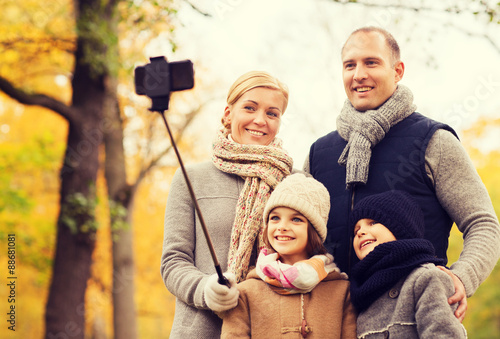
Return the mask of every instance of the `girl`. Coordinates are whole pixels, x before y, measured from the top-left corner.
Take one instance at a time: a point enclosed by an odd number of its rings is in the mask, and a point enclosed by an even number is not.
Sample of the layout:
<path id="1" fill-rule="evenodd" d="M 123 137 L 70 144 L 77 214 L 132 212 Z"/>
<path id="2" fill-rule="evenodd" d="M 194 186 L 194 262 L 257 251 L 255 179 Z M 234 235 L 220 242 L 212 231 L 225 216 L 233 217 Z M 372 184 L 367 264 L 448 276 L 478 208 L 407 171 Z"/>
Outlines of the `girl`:
<path id="1" fill-rule="evenodd" d="M 326 226 L 330 205 L 329 194 L 323 185 L 311 177 L 307 177 L 302 174 L 293 174 L 283 180 L 271 194 L 264 211 L 264 241 L 269 249 L 262 250 L 258 258 L 256 268 L 249 273 L 246 280 L 238 285 L 240 293 L 237 307 L 220 315 L 223 319 L 222 338 L 276 338 L 281 337 L 300 338 L 355 338 L 356 329 L 355 324 L 356 319 L 349 295 L 349 283 L 345 274 L 340 272 L 323 245 L 327 232 Z"/>

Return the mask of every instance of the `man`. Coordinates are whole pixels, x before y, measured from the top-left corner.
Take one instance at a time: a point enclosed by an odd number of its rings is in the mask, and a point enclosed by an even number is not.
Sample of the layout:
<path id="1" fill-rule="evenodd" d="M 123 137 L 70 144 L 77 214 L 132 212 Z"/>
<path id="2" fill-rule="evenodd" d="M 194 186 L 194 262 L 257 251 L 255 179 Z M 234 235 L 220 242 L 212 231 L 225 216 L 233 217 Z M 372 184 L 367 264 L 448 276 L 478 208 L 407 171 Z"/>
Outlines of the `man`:
<path id="1" fill-rule="evenodd" d="M 342 50 L 343 78 L 345 90 L 348 97 L 337 120 L 337 130 L 317 140 L 311 147 L 309 156 L 305 164 L 305 169 L 326 186 L 330 193 L 332 206 L 328 223 L 328 236 L 325 244 L 342 270 L 349 272 L 350 268 L 357 260 L 352 249 L 353 230 L 348 228 L 348 216 L 356 202 L 369 195 L 395 189 L 407 191 L 418 200 L 425 214 L 426 229 L 425 237 L 433 243 L 437 256 L 446 259 L 449 234 L 453 221 L 464 235 L 464 246 L 459 260 L 451 266 L 451 271 L 444 269 L 454 279 L 456 294 L 449 299 L 450 304 L 460 301 L 460 305 L 455 314 L 462 321 L 467 307 L 467 297 L 471 296 L 492 271 L 499 257 L 500 227 L 487 191 L 468 156 L 451 127 L 427 118 L 416 112 L 411 91 L 398 82 L 403 78 L 405 67 L 400 58 L 399 46 L 390 33 L 376 27 L 366 27 L 352 32 Z"/>

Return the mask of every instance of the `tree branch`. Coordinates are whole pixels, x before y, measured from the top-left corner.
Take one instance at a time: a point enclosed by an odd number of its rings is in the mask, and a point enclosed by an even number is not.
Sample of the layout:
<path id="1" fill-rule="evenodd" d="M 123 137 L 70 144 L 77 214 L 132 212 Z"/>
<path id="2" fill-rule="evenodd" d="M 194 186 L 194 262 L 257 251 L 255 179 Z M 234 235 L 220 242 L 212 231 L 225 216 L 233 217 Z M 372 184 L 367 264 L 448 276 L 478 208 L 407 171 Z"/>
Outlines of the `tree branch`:
<path id="1" fill-rule="evenodd" d="M 484 13 L 476 10 L 472 10 L 469 8 L 459 8 L 458 5 L 450 6 L 445 8 L 421 7 L 416 7 L 400 3 L 401 4 L 394 4 L 388 3 L 380 4 L 367 1 L 349 0 L 330 0 L 333 2 L 341 4 L 345 4 L 350 3 L 360 5 L 367 7 L 387 8 L 391 8 L 419 12 L 439 12 L 453 14 L 459 14 L 468 11 L 469 14 L 474 15 L 481 13 L 488 15 L 491 23 L 498 17 L 498 13 L 496 9 L 492 8 L 485 2 L 480 2 L 480 4 L 484 9 Z M 474 33 L 466 30 L 461 26 L 449 23 L 445 25 L 454 28 L 469 36 L 482 38 L 488 41 L 489 44 L 500 54 L 500 47 L 497 42 L 494 41 L 492 37 L 486 34 Z M 496 6 L 500 7 L 500 5 Z"/>
<path id="2" fill-rule="evenodd" d="M 394 8 L 398 9 L 409 10 L 417 12 L 424 11 L 440 12 L 453 13 L 460 13 L 465 10 L 469 10 L 469 8 L 460 8 L 457 6 L 450 6 L 441 9 L 432 7 L 417 7 L 401 3 L 375 3 L 367 1 L 351 0 L 330 0 L 333 2 L 341 4 L 355 4 L 364 6 L 368 7 L 387 8 Z M 470 14 L 475 14 L 475 12 L 471 11 Z M 486 6 L 486 11 L 490 8 Z"/>
<path id="3" fill-rule="evenodd" d="M 212 15 L 208 13 L 203 11 L 193 4 L 188 0 L 185 0 L 186 4 L 187 2 L 189 6 L 202 15 L 206 17 L 212 17 Z"/>
<path id="4" fill-rule="evenodd" d="M 42 94 L 30 94 L 20 89 L 14 87 L 11 82 L 4 78 L 0 76 L 0 90 L 6 94 L 13 99 L 24 105 L 35 105 L 43 107 L 51 110 L 60 115 L 64 118 L 69 121 L 73 120 L 75 116 L 73 109 L 60 101 L 46 95 Z"/>
<path id="5" fill-rule="evenodd" d="M 492 37 L 486 34 L 476 33 L 471 32 L 466 30 L 461 26 L 449 23 L 447 26 L 454 28 L 466 35 L 470 36 L 471 37 L 475 37 L 485 39 L 500 55 L 500 46 L 494 41 Z"/>
<path id="6" fill-rule="evenodd" d="M 58 38 L 59 37 L 43 38 L 38 38 L 36 39 L 24 37 L 20 37 L 13 39 L 0 41 L 0 46 L 7 50 L 10 49 L 19 49 L 18 46 L 23 45 L 30 46 L 31 49 L 36 48 L 35 53 L 45 53 L 57 49 L 65 52 L 69 54 L 74 54 L 76 47 L 76 37 Z"/>
<path id="7" fill-rule="evenodd" d="M 392 4 L 390 3 L 380 4 L 368 2 L 353 0 L 330 0 L 333 2 L 338 3 L 343 5 L 348 4 L 354 4 L 361 5 L 367 7 L 387 8 L 390 7 L 394 8 L 418 11 L 423 10 L 434 10 L 434 9 L 426 7 L 415 7 L 399 4 Z"/>
<path id="8" fill-rule="evenodd" d="M 140 172 L 134 184 L 134 190 L 142 181 L 150 170 L 157 166 L 160 160 L 171 151 L 172 147 L 171 145 L 162 152 L 150 161 L 150 163 L 143 167 Z M 184 133 L 187 128 L 202 109 L 204 106 L 203 104 L 196 109 L 192 111 L 188 114 L 183 126 L 179 130 L 179 132 L 175 138 L 174 138 L 176 143 L 180 141 Z"/>

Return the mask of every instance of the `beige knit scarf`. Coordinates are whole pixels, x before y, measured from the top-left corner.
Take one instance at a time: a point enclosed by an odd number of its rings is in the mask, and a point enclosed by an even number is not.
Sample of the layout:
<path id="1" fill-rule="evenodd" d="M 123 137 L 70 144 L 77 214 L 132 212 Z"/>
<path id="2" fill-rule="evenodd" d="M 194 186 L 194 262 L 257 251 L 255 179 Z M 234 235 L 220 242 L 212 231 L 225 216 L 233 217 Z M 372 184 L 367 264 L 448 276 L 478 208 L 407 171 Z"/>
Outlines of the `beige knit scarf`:
<path id="1" fill-rule="evenodd" d="M 348 189 L 352 184 L 361 183 L 366 184 L 368 177 L 369 165 L 371 156 L 372 148 L 385 137 L 386 133 L 395 125 L 410 115 L 417 109 L 413 102 L 413 96 L 410 90 L 405 86 L 399 85 L 393 94 L 385 103 L 375 110 L 368 110 L 364 112 L 357 111 L 352 105 L 349 100 L 346 100 L 341 112 L 337 119 L 337 129 L 341 137 L 348 142 L 338 160 L 339 165 L 346 166 L 346 185 Z"/>
<path id="2" fill-rule="evenodd" d="M 256 145 L 248 145 L 240 144 L 228 139 L 228 132 L 225 128 L 218 132 L 213 144 L 213 155 L 212 160 L 216 167 L 224 172 L 238 175 L 246 180 L 244 186 L 240 193 L 236 208 L 236 214 L 232 231 L 228 259 L 228 270 L 235 274 L 238 282 L 244 280 L 248 271 L 252 249 L 258 236 L 259 249 L 264 246 L 262 242 L 263 216 L 263 211 L 270 194 L 277 184 L 290 174 L 293 166 L 293 160 L 283 148 L 281 140 L 276 138 L 268 146 Z"/>

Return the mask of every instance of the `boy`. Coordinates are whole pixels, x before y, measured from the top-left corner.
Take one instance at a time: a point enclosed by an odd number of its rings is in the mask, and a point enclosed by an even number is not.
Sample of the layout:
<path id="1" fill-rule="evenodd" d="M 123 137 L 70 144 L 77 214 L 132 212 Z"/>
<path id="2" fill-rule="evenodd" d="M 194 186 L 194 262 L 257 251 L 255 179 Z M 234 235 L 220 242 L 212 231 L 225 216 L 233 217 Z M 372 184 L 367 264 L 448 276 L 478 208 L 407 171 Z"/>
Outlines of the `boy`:
<path id="1" fill-rule="evenodd" d="M 422 209 L 408 193 L 401 191 L 389 191 L 364 198 L 354 207 L 350 217 L 350 225 L 354 227 L 354 236 L 353 245 L 356 254 L 361 261 L 354 266 L 351 273 L 351 300 L 358 312 L 357 327 L 358 338 L 368 338 L 381 336 L 400 338 L 466 338 L 466 331 L 454 314 L 458 304 L 449 305 L 447 300 L 454 292 L 452 279 L 435 265 L 443 265 L 443 260 L 436 257 L 431 242 L 424 239 L 424 219 Z"/>

